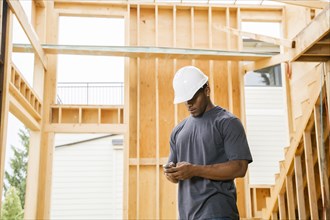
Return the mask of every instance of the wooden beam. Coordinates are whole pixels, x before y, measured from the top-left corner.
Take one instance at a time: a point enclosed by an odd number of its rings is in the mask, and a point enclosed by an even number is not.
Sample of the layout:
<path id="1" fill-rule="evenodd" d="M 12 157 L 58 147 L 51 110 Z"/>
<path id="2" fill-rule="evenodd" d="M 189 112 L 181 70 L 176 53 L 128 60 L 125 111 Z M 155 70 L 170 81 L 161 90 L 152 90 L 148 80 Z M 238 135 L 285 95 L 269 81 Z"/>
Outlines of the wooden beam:
<path id="1" fill-rule="evenodd" d="M 310 215 L 311 219 L 319 219 L 318 210 L 317 198 L 315 180 L 313 155 L 311 137 L 311 133 L 305 131 L 303 135 L 304 148 L 305 154 L 305 164 L 306 170 L 307 182 L 309 201 L 309 205 Z"/>
<path id="2" fill-rule="evenodd" d="M 45 1 L 46 0 L 34 0 L 36 6 L 41 8 L 45 8 L 45 4 L 46 6 Z"/>
<path id="3" fill-rule="evenodd" d="M 325 36 L 330 33 L 330 6 L 329 6 L 325 9 L 318 15 L 299 33 L 296 36 L 293 40 L 296 42 L 296 47 L 291 52 L 291 61 L 295 61 L 302 55 L 311 48 L 311 47 Z"/>
<path id="4" fill-rule="evenodd" d="M 0 13 L 4 12 L 2 19 L 3 19 L 1 31 L 4 31 L 2 35 L 1 44 L 1 55 L 4 62 L 0 64 L 0 92 L 1 90 L 0 99 L 0 144 L 0 194 L 3 195 L 3 188 L 4 180 L 6 151 L 7 139 L 8 118 L 9 112 L 9 87 L 11 68 L 12 44 L 13 20 L 13 13 L 9 10 L 5 1 L 1 1 L 1 5 L 3 2 L 3 8 L 4 10 Z M 1 199 L 0 201 L 0 209 L 1 207 Z"/>
<path id="5" fill-rule="evenodd" d="M 329 184 L 328 175 L 327 156 L 324 144 L 323 129 L 323 124 L 321 120 L 323 116 L 320 114 L 320 110 L 321 110 L 319 105 L 314 106 L 314 114 L 315 130 L 316 142 L 318 158 L 318 165 L 319 169 L 320 183 L 322 202 L 322 211 L 323 215 L 322 218 L 324 219 L 328 219 L 330 215 L 330 203 Z"/>
<path id="6" fill-rule="evenodd" d="M 7 0 L 9 6 L 14 14 L 15 14 L 17 19 L 21 25 L 22 28 L 26 34 L 31 43 L 33 48 L 33 52 L 35 52 L 37 56 L 40 60 L 42 63 L 44 68 L 47 69 L 47 58 L 40 43 L 39 39 L 32 26 L 29 24 L 28 19 L 19 1 L 15 0 Z"/>
<path id="7" fill-rule="evenodd" d="M 84 55 L 109 56 L 118 56 L 136 58 L 138 57 L 143 58 L 153 58 L 176 59 L 195 59 L 218 60 L 248 61 L 254 61 L 258 60 L 262 58 L 270 58 L 273 54 L 263 53 L 255 53 L 245 52 L 231 51 L 195 49 L 187 49 L 164 47 L 155 47 L 133 46 L 89 46 L 67 45 L 59 45 L 43 44 L 42 47 L 46 54 L 61 54 Z M 32 46 L 25 44 L 15 44 L 13 51 L 16 52 L 33 52 Z"/>
<path id="8" fill-rule="evenodd" d="M 295 208 L 294 195 L 293 186 L 292 175 L 288 175 L 286 178 L 286 189 L 287 199 L 288 217 L 290 219 L 296 219 L 295 212 Z"/>
<path id="9" fill-rule="evenodd" d="M 295 46 L 295 41 L 290 40 L 286 39 L 282 39 L 268 36 L 264 35 L 247 32 L 232 28 L 227 26 L 228 27 L 222 26 L 217 26 L 218 29 L 227 33 L 241 37 L 239 36 L 242 36 L 247 37 L 252 39 L 261 41 L 274 44 L 277 45 L 284 46 L 290 48 L 294 48 Z"/>
<path id="10" fill-rule="evenodd" d="M 127 15 L 128 11 L 127 6 L 125 5 L 111 4 L 107 4 L 106 5 L 107 1 L 102 1 L 106 4 L 89 4 L 82 1 L 80 2 L 82 3 L 76 4 L 68 2 L 56 2 L 55 7 L 56 10 L 59 14 L 59 16 L 70 16 L 91 17 L 116 18 L 123 18 Z"/>
<path id="11" fill-rule="evenodd" d="M 254 70 L 258 70 L 267 67 L 275 65 L 280 63 L 289 61 L 290 58 L 289 58 L 288 54 L 277 54 L 279 55 L 275 55 L 269 58 L 260 59 L 254 62 L 249 63 L 244 65 L 243 68 L 245 72 L 253 71 Z"/>
<path id="12" fill-rule="evenodd" d="M 91 124 L 88 123 L 84 124 L 53 124 L 47 125 L 45 129 L 47 132 L 64 133 L 114 133 L 118 133 L 122 134 L 126 132 L 127 128 L 127 126 L 123 124 Z"/>
<path id="13" fill-rule="evenodd" d="M 283 3 L 291 5 L 301 6 L 309 8 L 319 9 L 323 9 L 324 8 L 328 6 L 326 5 L 330 5 L 328 4 L 330 3 L 325 0 L 320 0 L 322 1 L 316 0 L 310 1 L 301 1 L 293 0 L 295 1 L 281 0 L 271 0 L 271 1 Z"/>
<path id="14" fill-rule="evenodd" d="M 40 122 L 37 121 L 23 105 L 21 105 L 21 102 L 16 99 L 11 93 L 9 96 L 10 107 L 9 105 L 9 108 L 10 112 L 14 115 L 27 127 L 33 131 L 39 131 L 41 126 L 40 127 Z"/>
<path id="15" fill-rule="evenodd" d="M 296 189 L 296 193 L 298 210 L 298 215 L 299 219 L 306 219 L 306 211 L 304 193 L 304 187 L 303 174 L 301 160 L 301 155 L 296 155 L 294 159 L 294 164 Z"/>

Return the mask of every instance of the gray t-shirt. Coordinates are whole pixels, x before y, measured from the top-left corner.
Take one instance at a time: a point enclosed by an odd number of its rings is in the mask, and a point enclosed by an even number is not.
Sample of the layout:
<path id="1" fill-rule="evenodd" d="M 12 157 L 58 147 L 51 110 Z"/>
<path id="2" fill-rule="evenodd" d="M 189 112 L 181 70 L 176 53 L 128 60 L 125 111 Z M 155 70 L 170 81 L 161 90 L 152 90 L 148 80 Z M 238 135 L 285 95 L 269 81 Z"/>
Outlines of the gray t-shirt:
<path id="1" fill-rule="evenodd" d="M 229 112 L 218 106 L 216 106 L 199 117 L 188 117 L 175 127 L 171 135 L 170 144 L 171 148 L 169 160 L 175 163 L 185 161 L 193 164 L 206 165 L 226 162 L 229 160 L 247 160 L 252 163 L 252 158 L 247 141 L 244 129 L 239 119 Z M 217 181 L 196 177 L 179 182 L 179 211 L 180 219 L 204 219 L 218 217 L 229 217 L 233 219 L 239 219 L 239 215 L 236 203 L 236 188 L 233 180 L 225 181 Z"/>

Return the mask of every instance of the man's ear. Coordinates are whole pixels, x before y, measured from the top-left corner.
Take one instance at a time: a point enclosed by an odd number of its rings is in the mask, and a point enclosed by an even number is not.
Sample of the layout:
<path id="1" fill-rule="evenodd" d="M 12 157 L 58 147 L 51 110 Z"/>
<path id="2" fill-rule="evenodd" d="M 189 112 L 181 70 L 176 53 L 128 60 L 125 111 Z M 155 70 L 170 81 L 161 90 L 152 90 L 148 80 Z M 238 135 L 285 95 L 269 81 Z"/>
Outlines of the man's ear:
<path id="1" fill-rule="evenodd" d="M 206 94 L 209 98 L 210 94 L 210 88 L 208 84 L 205 89 Z"/>

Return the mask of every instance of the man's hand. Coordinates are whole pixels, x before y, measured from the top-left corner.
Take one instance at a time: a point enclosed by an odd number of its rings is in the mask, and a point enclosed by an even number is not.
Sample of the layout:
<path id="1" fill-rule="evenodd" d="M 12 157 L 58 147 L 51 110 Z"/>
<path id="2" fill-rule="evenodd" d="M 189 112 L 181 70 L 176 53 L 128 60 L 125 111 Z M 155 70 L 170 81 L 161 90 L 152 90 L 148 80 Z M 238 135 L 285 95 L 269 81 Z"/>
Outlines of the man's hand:
<path id="1" fill-rule="evenodd" d="M 166 176 L 168 175 L 170 178 L 176 180 L 176 181 L 181 180 L 189 179 L 193 177 L 194 176 L 193 171 L 193 165 L 187 162 L 183 161 L 178 163 L 177 163 L 175 167 L 171 167 L 165 170 L 164 171 Z"/>
<path id="2" fill-rule="evenodd" d="M 170 181 L 174 183 L 178 183 L 178 181 L 173 175 L 173 173 L 167 171 L 170 169 L 171 169 L 171 168 L 176 166 L 173 162 L 169 162 L 168 164 L 163 165 L 164 175 L 165 173 L 166 178 Z"/>

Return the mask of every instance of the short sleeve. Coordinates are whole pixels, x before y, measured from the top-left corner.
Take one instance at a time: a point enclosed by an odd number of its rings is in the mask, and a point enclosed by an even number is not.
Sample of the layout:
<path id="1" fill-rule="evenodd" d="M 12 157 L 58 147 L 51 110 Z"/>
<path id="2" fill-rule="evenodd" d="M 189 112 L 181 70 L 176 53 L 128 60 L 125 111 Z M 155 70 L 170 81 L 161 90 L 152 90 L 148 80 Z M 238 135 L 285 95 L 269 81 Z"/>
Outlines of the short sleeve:
<path id="1" fill-rule="evenodd" d="M 243 126 L 241 122 L 238 118 L 231 118 L 225 121 L 223 128 L 223 135 L 225 152 L 229 160 L 246 160 L 250 163 L 252 162 L 252 158 L 251 154 L 247 140 L 245 131 Z"/>
<path id="2" fill-rule="evenodd" d="M 176 152 L 175 139 L 174 137 L 176 136 L 172 133 L 171 135 L 170 142 L 170 154 L 168 160 L 168 162 L 172 162 L 176 164 L 177 162 Z"/>

